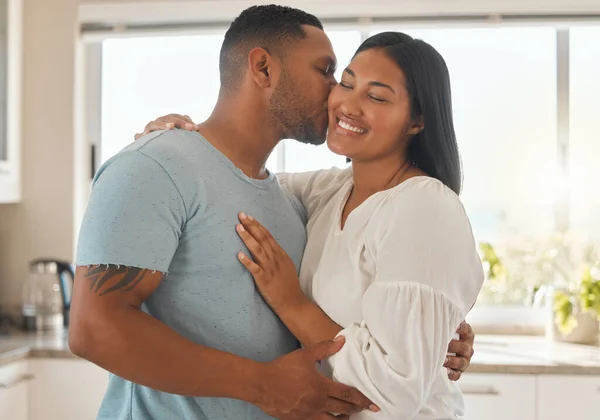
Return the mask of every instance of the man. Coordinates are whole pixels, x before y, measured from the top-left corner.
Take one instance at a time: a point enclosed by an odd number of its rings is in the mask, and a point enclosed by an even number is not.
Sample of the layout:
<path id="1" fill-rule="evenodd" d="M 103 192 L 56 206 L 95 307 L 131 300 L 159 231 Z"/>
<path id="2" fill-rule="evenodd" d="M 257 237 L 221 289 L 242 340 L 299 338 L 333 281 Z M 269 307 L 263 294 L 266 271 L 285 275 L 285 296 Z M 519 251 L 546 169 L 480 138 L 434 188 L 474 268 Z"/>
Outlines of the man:
<path id="1" fill-rule="evenodd" d="M 283 137 L 318 144 L 325 140 L 327 96 L 334 85 L 335 55 L 318 19 L 298 10 L 274 5 L 248 8 L 234 21 L 226 34 L 220 56 L 221 90 L 212 116 L 200 126 L 198 132 L 172 131 L 153 133 L 126 148 L 99 169 L 80 234 L 69 343 L 72 351 L 113 373 L 98 417 L 102 419 L 268 419 L 328 419 L 334 413 L 351 414 L 364 409 L 378 410 L 360 392 L 319 375 L 314 363 L 338 351 L 344 342 L 326 342 L 312 348 L 297 350 L 297 341 L 261 299 L 249 274 L 234 256 L 244 248 L 234 229 L 240 209 L 259 217 L 299 267 L 305 242 L 305 215 L 300 203 L 287 195 L 263 166 L 274 147 Z M 461 344 L 470 349 L 470 337 Z"/>

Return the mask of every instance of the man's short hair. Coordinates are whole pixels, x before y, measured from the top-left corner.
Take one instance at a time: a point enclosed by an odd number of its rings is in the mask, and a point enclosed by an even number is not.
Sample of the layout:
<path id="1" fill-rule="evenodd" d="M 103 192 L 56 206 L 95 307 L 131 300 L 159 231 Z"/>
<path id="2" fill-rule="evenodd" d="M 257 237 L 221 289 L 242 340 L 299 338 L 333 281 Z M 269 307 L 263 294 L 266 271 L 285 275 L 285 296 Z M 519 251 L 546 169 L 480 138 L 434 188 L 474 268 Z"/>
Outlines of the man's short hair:
<path id="1" fill-rule="evenodd" d="M 295 42 L 306 37 L 306 33 L 301 25 L 307 25 L 322 29 L 322 24 L 318 18 L 301 10 L 285 6 L 271 5 L 261 5 L 251 7 L 243 11 L 232 23 L 226 34 L 221 48 L 219 65 L 221 86 L 227 90 L 232 90 L 239 86 L 246 70 L 248 54 L 254 48 L 263 48 L 271 54 L 283 59 L 288 48 Z"/>

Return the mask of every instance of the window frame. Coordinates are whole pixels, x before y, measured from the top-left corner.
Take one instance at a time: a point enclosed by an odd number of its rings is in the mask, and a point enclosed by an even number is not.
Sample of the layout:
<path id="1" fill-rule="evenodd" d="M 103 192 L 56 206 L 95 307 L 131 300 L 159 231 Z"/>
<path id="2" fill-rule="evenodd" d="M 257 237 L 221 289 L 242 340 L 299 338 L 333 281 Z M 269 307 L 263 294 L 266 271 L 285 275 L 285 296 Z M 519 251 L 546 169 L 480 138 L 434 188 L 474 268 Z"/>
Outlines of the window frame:
<path id="1" fill-rule="evenodd" d="M 85 87 L 85 108 L 83 118 L 85 127 L 84 132 L 91 149 L 92 175 L 99 166 L 101 155 L 101 138 L 102 56 L 101 42 L 108 37 L 104 34 L 82 37 L 86 68 Z M 569 166 L 569 28 L 561 25 L 551 25 L 556 27 L 557 45 L 557 128 L 557 169 L 560 176 L 568 176 Z M 482 329 L 499 326 L 503 327 L 520 324 L 522 329 L 539 331 L 547 321 L 550 315 L 547 308 L 519 306 L 494 306 L 476 305 L 467 318 L 471 324 Z M 569 198 L 566 190 L 557 190 L 555 209 L 555 231 L 564 233 L 569 227 Z M 356 22 L 345 24 L 341 22 L 325 29 L 357 29 L 360 33 L 363 42 L 377 26 L 366 20 L 361 23 Z M 205 29 L 196 27 L 192 30 L 188 30 L 185 34 L 213 34 L 217 31 L 223 31 L 218 21 L 216 25 L 207 25 Z M 276 150 L 278 157 L 276 171 L 285 171 L 285 146 L 283 141 Z M 385 27 L 403 27 L 407 26 L 405 21 L 387 21 Z M 459 23 L 446 20 L 447 25 L 439 25 L 436 27 L 456 27 Z M 157 37 L 171 34 L 162 30 L 154 33 Z M 147 36 L 153 32 L 144 31 L 130 36 L 142 35 Z M 80 206 L 87 201 L 87 197 L 81 197 Z M 176 30 L 171 35 L 181 35 L 181 30 Z M 519 22 L 524 26 L 528 25 L 527 20 Z M 489 23 L 482 25 L 488 27 L 497 26 Z M 122 33 L 113 36 L 124 37 Z M 416 27 L 413 22 L 409 27 Z"/>

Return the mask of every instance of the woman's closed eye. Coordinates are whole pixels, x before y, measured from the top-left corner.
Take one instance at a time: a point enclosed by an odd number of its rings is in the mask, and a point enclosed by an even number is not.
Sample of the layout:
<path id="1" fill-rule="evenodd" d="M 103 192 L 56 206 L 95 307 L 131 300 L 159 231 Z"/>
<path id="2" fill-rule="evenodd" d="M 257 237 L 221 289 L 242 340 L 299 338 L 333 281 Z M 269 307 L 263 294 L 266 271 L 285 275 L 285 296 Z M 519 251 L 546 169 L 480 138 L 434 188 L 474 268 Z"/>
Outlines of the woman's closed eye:
<path id="1" fill-rule="evenodd" d="M 375 96 L 371 94 L 368 95 L 370 99 L 374 100 L 376 102 L 383 103 L 381 102 L 386 102 L 386 100 Z"/>
<path id="2" fill-rule="evenodd" d="M 379 97 L 370 93 L 366 95 L 372 100 L 378 103 L 388 102 L 386 100 Z M 351 90 L 353 89 L 353 86 L 345 82 L 341 81 L 338 85 L 344 89 Z"/>

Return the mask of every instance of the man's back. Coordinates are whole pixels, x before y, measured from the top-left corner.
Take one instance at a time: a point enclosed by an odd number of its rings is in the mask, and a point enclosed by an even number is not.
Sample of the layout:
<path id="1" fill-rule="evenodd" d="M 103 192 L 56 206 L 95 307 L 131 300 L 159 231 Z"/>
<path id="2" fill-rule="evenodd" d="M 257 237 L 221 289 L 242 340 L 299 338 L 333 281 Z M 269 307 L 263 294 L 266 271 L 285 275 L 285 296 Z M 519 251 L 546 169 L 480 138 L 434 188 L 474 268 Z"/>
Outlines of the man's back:
<path id="1" fill-rule="evenodd" d="M 264 180 L 249 179 L 223 155 L 196 132 L 168 131 L 155 133 L 131 145 L 105 164 L 98 173 L 81 234 L 88 240 L 79 242 L 77 265 L 110 264 L 126 265 L 168 272 L 163 282 L 142 307 L 143 310 L 194 342 L 259 361 L 272 360 L 297 348 L 296 340 L 262 300 L 248 272 L 237 260 L 236 254 L 245 249 L 235 230 L 238 212 L 243 211 L 257 218 L 267 227 L 299 267 L 306 239 L 304 209 L 281 189 L 273 174 Z M 112 375 L 99 415 L 100 419 L 258 419 L 269 418 L 256 407 L 237 400 L 209 398 L 189 398 L 160 392 L 136 385 Z M 120 211 L 124 218 L 116 222 L 102 219 L 103 207 L 123 205 L 105 200 L 104 191 L 120 188 L 120 178 L 134 176 L 139 166 L 156 175 L 155 193 L 164 198 L 165 209 L 158 224 L 144 217 L 144 201 L 137 203 L 135 208 L 129 203 Z M 93 239 L 107 229 L 111 230 L 112 238 L 116 229 L 121 242 L 110 249 L 101 249 Z M 165 218 L 170 229 L 156 228 L 155 241 L 136 241 L 134 232 L 164 225 Z M 120 193 L 136 195 L 135 190 Z"/>

